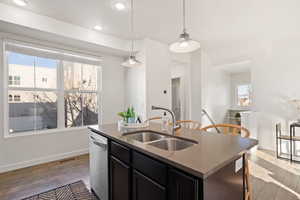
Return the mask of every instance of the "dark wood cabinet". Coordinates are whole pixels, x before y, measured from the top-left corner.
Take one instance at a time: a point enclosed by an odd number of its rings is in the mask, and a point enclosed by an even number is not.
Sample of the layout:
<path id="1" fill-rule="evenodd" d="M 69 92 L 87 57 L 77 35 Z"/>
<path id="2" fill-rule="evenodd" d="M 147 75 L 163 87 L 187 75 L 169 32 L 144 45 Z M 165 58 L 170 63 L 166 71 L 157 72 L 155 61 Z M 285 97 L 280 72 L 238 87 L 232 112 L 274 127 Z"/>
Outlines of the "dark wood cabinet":
<path id="1" fill-rule="evenodd" d="M 110 200 L 131 200 L 130 195 L 130 167 L 112 156 L 110 158 Z"/>
<path id="2" fill-rule="evenodd" d="M 236 160 L 223 167 L 204 179 L 190 174 L 183 169 L 178 168 L 178 166 L 167 163 L 143 151 L 139 151 L 126 144 L 110 139 L 108 139 L 109 144 L 108 148 L 109 160 L 109 200 L 218 200 L 223 199 L 238 200 L 243 199 L 244 191 L 244 168 L 236 172 Z"/>
<path id="3" fill-rule="evenodd" d="M 168 174 L 169 178 L 169 182 L 168 189 L 169 193 L 168 198 L 170 200 L 197 200 L 201 199 L 199 193 L 198 180 L 174 169 L 170 169 Z"/>
<path id="4" fill-rule="evenodd" d="M 133 175 L 133 194 L 132 192 L 133 198 L 131 199 L 136 200 L 166 200 L 166 188 L 153 181 L 147 177 L 140 173 L 134 170 Z"/>
<path id="5" fill-rule="evenodd" d="M 153 180 L 161 185 L 165 186 L 167 181 L 167 167 L 166 165 L 151 158 L 147 156 L 137 152 L 133 152 L 132 160 L 132 164 L 133 168 L 137 170 Z"/>

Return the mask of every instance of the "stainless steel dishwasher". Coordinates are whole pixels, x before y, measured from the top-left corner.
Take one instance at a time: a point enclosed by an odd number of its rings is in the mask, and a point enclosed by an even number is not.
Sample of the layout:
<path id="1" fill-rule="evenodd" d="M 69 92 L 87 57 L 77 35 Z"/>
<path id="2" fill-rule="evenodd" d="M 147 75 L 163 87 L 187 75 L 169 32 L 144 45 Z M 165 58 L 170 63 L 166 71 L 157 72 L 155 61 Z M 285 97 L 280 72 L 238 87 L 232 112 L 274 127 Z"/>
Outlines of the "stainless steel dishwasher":
<path id="1" fill-rule="evenodd" d="M 89 135 L 90 141 L 90 175 L 91 187 L 93 191 L 97 196 L 101 200 L 108 200 L 108 152 L 107 139 L 91 131 L 90 131 Z"/>

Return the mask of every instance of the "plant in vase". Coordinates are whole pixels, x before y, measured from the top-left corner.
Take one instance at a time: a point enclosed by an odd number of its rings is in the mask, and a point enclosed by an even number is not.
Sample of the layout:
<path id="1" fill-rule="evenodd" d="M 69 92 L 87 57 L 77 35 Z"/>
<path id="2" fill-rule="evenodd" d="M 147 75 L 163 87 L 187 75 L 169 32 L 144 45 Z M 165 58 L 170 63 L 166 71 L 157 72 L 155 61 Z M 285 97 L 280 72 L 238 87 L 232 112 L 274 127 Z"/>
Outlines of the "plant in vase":
<path id="1" fill-rule="evenodd" d="M 136 115 L 134 111 L 134 108 L 132 107 L 130 107 L 126 110 L 128 111 L 120 112 L 117 114 L 121 117 L 122 117 L 124 122 L 129 123 L 135 123 L 135 119 Z"/>

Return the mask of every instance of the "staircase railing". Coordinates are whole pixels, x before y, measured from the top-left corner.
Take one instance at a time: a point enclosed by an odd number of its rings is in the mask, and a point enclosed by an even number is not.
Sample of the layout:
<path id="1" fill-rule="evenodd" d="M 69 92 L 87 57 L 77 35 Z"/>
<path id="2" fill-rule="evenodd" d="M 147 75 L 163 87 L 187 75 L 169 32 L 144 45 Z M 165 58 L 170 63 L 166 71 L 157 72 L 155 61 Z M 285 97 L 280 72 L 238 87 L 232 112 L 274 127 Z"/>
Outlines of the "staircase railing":
<path id="1" fill-rule="evenodd" d="M 215 126 L 216 124 L 212 118 L 210 116 L 204 108 L 203 110 L 202 108 L 201 117 L 206 116 L 212 125 L 214 125 L 215 128 L 218 133 L 221 133 L 221 131 Z"/>

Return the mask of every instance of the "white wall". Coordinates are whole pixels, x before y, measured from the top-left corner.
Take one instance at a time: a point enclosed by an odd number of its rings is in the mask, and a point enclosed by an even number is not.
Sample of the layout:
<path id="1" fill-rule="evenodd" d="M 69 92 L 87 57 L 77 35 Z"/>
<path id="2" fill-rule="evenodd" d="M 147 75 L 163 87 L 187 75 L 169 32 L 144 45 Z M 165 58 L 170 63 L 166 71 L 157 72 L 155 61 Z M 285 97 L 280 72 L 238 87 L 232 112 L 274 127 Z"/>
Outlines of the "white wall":
<path id="1" fill-rule="evenodd" d="M 203 70 L 202 72 L 203 65 L 202 50 L 199 50 L 191 54 L 191 61 L 188 72 L 189 85 L 190 101 L 189 99 L 190 113 L 190 117 L 189 119 L 197 121 L 201 121 L 202 120 L 201 116 L 203 104 L 202 106 L 202 98 L 203 92 L 202 94 L 203 86 L 202 81 L 203 77 L 202 76 Z"/>
<path id="2" fill-rule="evenodd" d="M 145 48 L 143 48 L 143 50 L 139 52 L 137 58 L 142 64 L 141 66 L 132 68 L 126 68 L 125 71 L 125 108 L 123 109 L 127 109 L 130 105 L 134 108 L 136 113 L 140 116 L 142 121 L 146 120 L 147 117 L 146 112 L 146 61 Z"/>
<path id="3" fill-rule="evenodd" d="M 289 39 L 276 40 L 272 41 L 265 46 L 264 54 L 256 57 L 255 64 L 252 70 L 252 81 L 254 98 L 253 109 L 258 112 L 259 116 L 258 132 L 259 146 L 261 148 L 275 150 L 275 124 L 281 121 L 284 125 L 297 118 L 296 109 L 288 103 L 288 100 L 295 99 L 300 99 L 300 89 L 299 78 L 300 70 L 299 66 L 300 48 L 300 39 L 295 38 L 293 39 L 289 38 Z M 288 126 L 284 129 L 288 130 Z M 300 130 L 298 130 L 298 135 Z"/>
<path id="4" fill-rule="evenodd" d="M 201 75 L 202 79 L 202 106 L 208 113 L 216 123 L 222 123 L 226 116 L 227 111 L 230 107 L 230 74 L 219 69 L 213 66 L 209 57 L 206 52 L 202 52 L 202 71 Z M 205 116 L 202 119 L 203 126 L 210 125 L 210 123 Z"/>
<path id="5" fill-rule="evenodd" d="M 4 138 L 3 127 L 4 120 L 3 119 L 3 107 L 0 107 L 0 131 L 1 129 L 0 138 L 0 172 L 6 171 L 45 162 L 64 158 L 81 154 L 88 152 L 88 139 L 87 135 L 88 129 L 63 131 L 53 133 L 10 138 Z M 102 65 L 103 73 L 103 77 L 102 86 L 103 90 L 102 99 L 103 119 L 103 123 L 110 123 L 115 122 L 118 118 L 116 113 L 124 108 L 124 68 L 120 66 L 122 59 L 117 57 L 109 56 L 104 56 Z M 0 92 L 0 105 L 4 105 L 3 92 L 3 86 L 1 83 Z M 1 63 L 0 76 L 3 77 L 3 66 Z M 0 60 L 2 60 L 2 49 L 1 51 Z"/>
<path id="6" fill-rule="evenodd" d="M 184 119 L 191 119 L 190 112 L 190 80 L 189 76 L 190 66 L 190 60 L 189 60 L 186 62 L 181 62 L 176 60 L 172 60 L 171 65 L 171 75 L 172 79 L 175 78 L 180 78 L 180 88 L 181 108 L 181 118 Z"/>
<path id="7" fill-rule="evenodd" d="M 147 89 L 146 97 L 147 101 L 146 103 L 147 117 L 155 116 L 160 115 L 161 112 L 152 111 L 151 108 L 152 105 L 166 107 L 171 109 L 171 66 L 170 68 L 171 60 L 170 53 L 167 45 L 153 40 L 147 39 L 145 40 L 146 52 L 146 91 Z M 164 94 L 164 90 L 168 91 Z"/>
<path id="8" fill-rule="evenodd" d="M 143 64 L 139 67 L 126 69 L 126 106 L 133 105 L 139 115 L 142 116 L 142 121 L 153 116 L 160 116 L 162 115 L 161 111 L 152 111 L 151 108 L 152 105 L 164 107 L 171 108 L 171 55 L 168 49 L 167 45 L 160 42 L 148 39 L 143 40 L 143 46 L 142 50 L 138 53 L 138 58 Z M 164 94 L 164 90 L 168 91 Z"/>
<path id="9" fill-rule="evenodd" d="M 102 63 L 103 74 L 102 77 L 103 84 L 102 88 L 103 92 L 102 96 L 103 100 L 103 124 L 108 123 L 115 123 L 119 118 L 117 113 L 124 109 L 125 95 L 125 68 L 120 65 L 123 61 L 123 59 L 118 57 L 110 56 L 105 56 Z"/>

